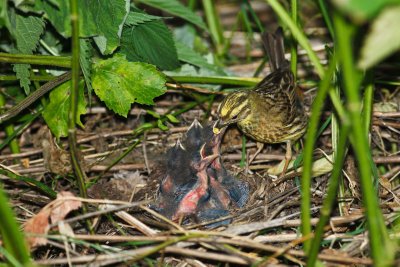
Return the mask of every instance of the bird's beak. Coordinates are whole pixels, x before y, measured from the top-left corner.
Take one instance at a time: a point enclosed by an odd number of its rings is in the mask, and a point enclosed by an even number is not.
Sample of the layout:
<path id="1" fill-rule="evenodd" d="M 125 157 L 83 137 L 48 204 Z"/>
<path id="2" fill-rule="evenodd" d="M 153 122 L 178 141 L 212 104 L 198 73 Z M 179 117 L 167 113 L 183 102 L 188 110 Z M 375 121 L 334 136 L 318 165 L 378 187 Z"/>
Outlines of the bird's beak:
<path id="1" fill-rule="evenodd" d="M 221 132 L 221 131 L 225 130 L 228 124 L 224 123 L 221 119 L 219 119 L 214 123 L 213 128 L 213 133 L 216 134 L 220 134 Z"/>

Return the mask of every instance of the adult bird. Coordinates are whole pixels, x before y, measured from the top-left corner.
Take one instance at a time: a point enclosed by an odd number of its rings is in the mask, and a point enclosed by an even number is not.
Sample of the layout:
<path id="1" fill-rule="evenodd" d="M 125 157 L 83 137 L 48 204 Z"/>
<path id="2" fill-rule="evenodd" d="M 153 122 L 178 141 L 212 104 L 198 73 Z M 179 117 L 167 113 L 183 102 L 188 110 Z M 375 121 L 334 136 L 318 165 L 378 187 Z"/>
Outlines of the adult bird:
<path id="1" fill-rule="evenodd" d="M 222 102 L 217 110 L 219 120 L 214 130 L 216 133 L 221 129 L 231 124 L 236 123 L 243 133 L 258 142 L 263 143 L 287 143 L 284 167 L 281 176 L 285 173 L 292 155 L 291 144 L 302 136 L 305 132 L 308 118 L 303 106 L 302 101 L 296 91 L 296 84 L 293 73 L 290 69 L 290 63 L 285 59 L 284 52 L 284 44 L 282 28 L 278 28 L 275 33 L 266 32 L 262 36 L 263 43 L 269 59 L 269 65 L 272 72 L 251 90 L 241 90 L 230 93 Z M 255 155 L 260 152 L 263 146 L 260 146 Z"/>

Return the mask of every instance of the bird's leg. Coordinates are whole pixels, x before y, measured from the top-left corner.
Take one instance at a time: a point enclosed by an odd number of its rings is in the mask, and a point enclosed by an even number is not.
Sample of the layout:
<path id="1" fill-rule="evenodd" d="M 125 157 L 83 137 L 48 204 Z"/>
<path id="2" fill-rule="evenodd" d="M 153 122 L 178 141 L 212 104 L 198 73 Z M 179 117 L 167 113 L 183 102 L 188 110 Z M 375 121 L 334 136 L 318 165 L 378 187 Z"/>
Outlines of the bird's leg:
<path id="1" fill-rule="evenodd" d="M 288 166 L 292 157 L 292 152 L 291 141 L 289 140 L 290 141 L 286 141 L 286 146 L 285 163 L 283 169 L 280 175 L 280 178 L 284 176 L 288 168 Z"/>
<path id="2" fill-rule="evenodd" d="M 258 155 L 262 150 L 264 146 L 264 143 L 258 142 L 256 142 L 257 150 L 247 162 L 246 164 L 245 173 L 253 174 L 252 173 L 250 170 L 250 166 L 251 164 Z M 246 157 L 248 155 L 247 153 Z"/>
<path id="3" fill-rule="evenodd" d="M 264 143 L 258 142 L 256 142 L 257 150 L 253 155 L 248 162 L 247 166 L 249 166 L 254 160 L 262 150 L 264 146 Z"/>

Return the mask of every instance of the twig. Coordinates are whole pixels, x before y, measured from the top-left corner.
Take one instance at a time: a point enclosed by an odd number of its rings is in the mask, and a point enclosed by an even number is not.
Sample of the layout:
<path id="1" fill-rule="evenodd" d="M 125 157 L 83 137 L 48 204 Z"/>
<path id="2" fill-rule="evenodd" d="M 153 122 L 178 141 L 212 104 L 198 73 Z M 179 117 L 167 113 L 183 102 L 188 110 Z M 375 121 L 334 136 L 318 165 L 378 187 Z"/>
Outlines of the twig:
<path id="1" fill-rule="evenodd" d="M 137 229 L 144 234 L 148 236 L 154 236 L 158 233 L 157 232 L 146 225 L 131 215 L 124 211 L 118 211 L 114 214 L 116 215 L 120 218 L 128 223 Z M 114 209 L 118 207 L 114 205 L 105 204 L 107 205 L 102 205 L 104 206 L 99 209 L 107 210 Z"/>
<path id="2" fill-rule="evenodd" d="M 132 207 L 136 207 L 143 204 L 146 204 L 146 202 L 142 202 L 144 201 L 140 202 L 136 202 L 130 203 L 123 205 L 117 206 L 114 208 L 92 212 L 86 213 L 82 215 L 77 216 L 72 218 L 67 219 L 62 222 L 66 223 L 70 223 L 89 218 L 97 216 L 104 214 L 118 211 L 123 209 L 127 209 Z M 57 226 L 57 224 L 53 224 L 49 226 L 50 228 L 53 227 Z M 63 198 L 63 200 L 67 199 L 68 198 Z"/>
<path id="3" fill-rule="evenodd" d="M 280 226 L 289 227 L 301 226 L 301 220 L 297 219 L 293 220 L 289 220 L 290 217 L 298 216 L 298 214 L 291 214 L 291 215 L 276 219 L 268 221 L 260 222 L 256 222 L 240 225 L 235 225 L 230 227 L 223 232 L 226 233 L 239 235 L 240 234 L 244 234 L 261 230 Z M 363 218 L 363 215 L 350 215 L 352 216 L 340 217 L 335 217 L 331 218 L 331 223 L 334 225 L 339 225 L 341 224 L 359 220 L 359 219 Z M 311 221 L 311 225 L 315 225 L 320 220 L 317 218 L 312 218 Z M 319 209 L 319 207 L 313 208 L 311 209 L 314 210 Z"/>
<path id="4" fill-rule="evenodd" d="M 0 115 L 0 123 L 1 123 L 14 117 L 33 103 L 45 94 L 59 85 L 71 79 L 71 72 L 67 72 L 63 74 L 41 86 L 40 88 L 32 93 L 19 103 L 10 109 L 6 112 Z"/>

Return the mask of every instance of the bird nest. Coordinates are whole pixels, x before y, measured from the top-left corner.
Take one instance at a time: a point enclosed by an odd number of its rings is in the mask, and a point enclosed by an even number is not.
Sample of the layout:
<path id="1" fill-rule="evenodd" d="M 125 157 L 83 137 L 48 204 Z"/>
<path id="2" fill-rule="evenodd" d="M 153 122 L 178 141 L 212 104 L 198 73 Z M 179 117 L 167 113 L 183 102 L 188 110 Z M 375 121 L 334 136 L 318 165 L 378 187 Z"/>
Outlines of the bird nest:
<path id="1" fill-rule="evenodd" d="M 44 239 L 33 238 L 29 240 L 34 258 L 39 264 L 92 264 L 96 266 L 136 261 L 145 262 L 157 261 L 172 265 L 183 264 L 213 264 L 220 262 L 246 265 L 264 261 L 269 264 L 290 263 L 303 264 L 305 258 L 298 235 L 300 224 L 300 191 L 295 177 L 299 175 L 295 168 L 291 168 L 285 176 L 278 178 L 266 172 L 284 158 L 284 148 L 280 145 L 267 146 L 250 166 L 241 167 L 242 135 L 234 126 L 221 135 L 212 133 L 212 122 L 199 123 L 192 120 L 200 115 L 199 110 L 182 115 L 183 124 L 170 127 L 169 131 L 150 130 L 140 142 L 129 128 L 137 128 L 140 122 L 132 118 L 128 122 L 108 119 L 103 115 L 93 114 L 85 121 L 85 131 L 78 131 L 78 140 L 82 152 L 81 160 L 92 184 L 88 189 L 89 198 L 82 199 L 60 193 L 67 190 L 78 196 L 71 170 L 68 153 L 64 149 L 66 142 L 57 144 L 47 129 L 39 124 L 33 125 L 21 138 L 22 152 L 12 157 L 8 154 L 1 155 L 2 164 L 14 172 L 2 173 L 6 189 L 16 208 L 18 218 L 32 226 Z M 370 264 L 371 260 L 364 256 L 368 247 L 363 245 L 367 239 L 363 233 L 350 234 L 361 226 L 363 217 L 358 184 L 355 180 L 349 179 L 344 181 L 351 187 L 353 197 L 351 202 L 343 202 L 344 214 L 334 213 L 325 236 L 325 242 L 331 242 L 331 246 L 321 252 L 318 258 L 330 264 Z M 321 203 L 326 191 L 328 176 L 320 172 L 313 182 L 312 215 L 312 225 L 317 222 Z M 58 199 L 52 201 L 33 181 L 22 179 L 34 178 L 59 193 Z M 357 175 L 353 158 L 348 156 L 345 172 L 350 178 Z M 71 198 L 86 206 L 83 215 L 69 211 L 79 205 L 70 203 Z M 392 195 L 381 191 L 381 198 L 388 203 L 386 208 L 389 221 Z M 257 150 L 255 144 L 249 140 L 246 146 L 249 156 Z M 320 146 L 325 147 L 329 143 L 327 135 L 322 135 Z M 87 222 L 92 226 L 92 234 L 88 233 Z M 12 163 L 15 158 L 23 159 L 17 164 Z M 347 245 L 345 249 L 339 249 L 343 243 Z M 316 157 L 325 158 L 321 152 Z M 125 152 L 125 158 L 119 158 Z"/>

